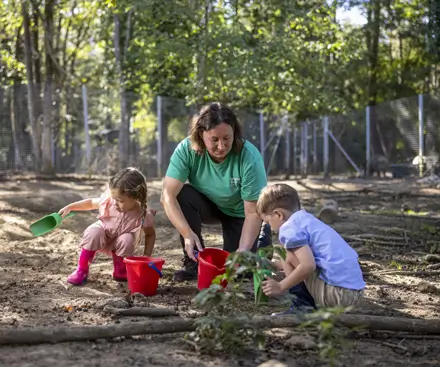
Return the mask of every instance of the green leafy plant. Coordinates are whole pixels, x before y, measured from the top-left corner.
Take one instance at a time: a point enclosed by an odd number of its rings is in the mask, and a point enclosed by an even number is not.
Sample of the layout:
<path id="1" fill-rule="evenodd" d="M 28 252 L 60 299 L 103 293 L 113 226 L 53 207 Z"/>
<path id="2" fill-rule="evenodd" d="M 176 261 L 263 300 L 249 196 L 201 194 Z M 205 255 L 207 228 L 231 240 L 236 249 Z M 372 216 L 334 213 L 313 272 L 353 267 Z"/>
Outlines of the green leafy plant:
<path id="1" fill-rule="evenodd" d="M 225 351 L 238 353 L 244 350 L 245 346 L 250 344 L 260 346 L 264 345 L 264 335 L 261 330 L 253 327 L 251 321 L 257 308 L 251 308 L 248 312 L 240 311 L 239 302 L 247 299 L 242 290 L 247 275 L 254 274 L 260 269 L 277 270 L 267 256 L 276 252 L 282 254 L 284 249 L 275 249 L 273 247 L 261 249 L 258 253 L 244 252 L 230 254 L 225 265 L 225 273 L 216 277 L 209 288 L 201 290 L 192 301 L 196 306 L 206 311 L 207 315 L 197 320 L 195 332 L 186 335 L 186 339 L 195 343 L 200 351 L 211 353 L 218 351 Z M 225 289 L 220 285 L 226 281 L 228 285 Z M 230 316 L 226 319 L 222 316 Z"/>
<path id="2" fill-rule="evenodd" d="M 246 297 L 241 288 L 246 279 L 243 275 L 254 275 L 261 269 L 276 271 L 274 264 L 267 258 L 275 253 L 283 259 L 287 256 L 284 248 L 273 246 L 275 247 L 259 249 L 258 253 L 244 252 L 230 254 L 225 264 L 225 273 L 215 278 L 209 288 L 201 290 L 193 300 L 193 304 L 206 312 L 206 316 L 199 318 L 196 322 L 196 330 L 184 337 L 199 351 L 205 353 L 212 353 L 224 351 L 231 353 L 242 353 L 248 345 L 263 347 L 266 337 L 261 329 L 253 326 L 252 319 L 256 315 L 257 307 L 252 307 L 244 309 L 239 303 L 245 301 Z M 312 327 L 318 329 L 318 348 L 322 359 L 333 365 L 338 349 L 343 343 L 343 339 L 335 325 L 336 318 L 347 309 L 341 308 L 328 308 L 319 310 L 304 317 L 304 321 L 299 328 Z M 292 296 L 289 294 L 281 298 L 290 304 Z M 225 289 L 221 285 L 225 280 L 228 284 Z"/>
<path id="3" fill-rule="evenodd" d="M 320 358 L 328 364 L 328 366 L 332 367 L 336 365 L 336 358 L 341 347 L 347 346 L 347 343 L 343 333 L 336 327 L 336 319 L 343 313 L 351 309 L 350 308 L 338 307 L 333 308 L 326 308 L 320 309 L 309 315 L 306 321 L 299 326 L 299 329 L 309 327 L 315 328 L 318 332 L 317 340 L 319 353 Z"/>

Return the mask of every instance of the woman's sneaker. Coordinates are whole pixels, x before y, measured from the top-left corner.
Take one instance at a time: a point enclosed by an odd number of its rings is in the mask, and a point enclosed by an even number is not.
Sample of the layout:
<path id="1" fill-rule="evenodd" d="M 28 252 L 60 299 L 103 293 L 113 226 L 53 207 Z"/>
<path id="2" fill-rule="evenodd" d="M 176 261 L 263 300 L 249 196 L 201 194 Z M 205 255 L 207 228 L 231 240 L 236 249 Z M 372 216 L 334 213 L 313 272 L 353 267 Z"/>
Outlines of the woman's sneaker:
<path id="1" fill-rule="evenodd" d="M 182 260 L 183 264 L 182 268 L 174 273 L 174 280 L 178 282 L 190 281 L 197 280 L 198 276 L 198 263 L 194 261 L 188 257 L 185 256 Z"/>

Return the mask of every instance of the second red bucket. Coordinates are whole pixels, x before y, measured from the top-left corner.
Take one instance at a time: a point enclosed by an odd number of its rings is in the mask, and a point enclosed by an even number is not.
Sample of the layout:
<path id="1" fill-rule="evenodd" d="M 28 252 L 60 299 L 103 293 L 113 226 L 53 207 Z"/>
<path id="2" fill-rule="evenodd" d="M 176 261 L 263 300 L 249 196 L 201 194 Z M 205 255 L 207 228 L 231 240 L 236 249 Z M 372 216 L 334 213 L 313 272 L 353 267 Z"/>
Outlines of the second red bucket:
<path id="1" fill-rule="evenodd" d="M 127 273 L 128 287 L 131 293 L 140 293 L 146 296 L 151 296 L 156 295 L 159 281 L 162 276 L 162 267 L 165 262 L 163 259 L 150 257 L 139 256 L 125 257 L 124 262 L 126 265 Z"/>
<path id="2" fill-rule="evenodd" d="M 225 266 L 226 260 L 230 253 L 221 249 L 213 248 L 205 248 L 203 251 L 198 253 L 198 289 L 201 290 L 207 288 L 209 288 L 212 283 L 213 279 L 217 276 L 225 273 Z M 223 281 L 222 286 L 224 287 L 228 284 Z"/>

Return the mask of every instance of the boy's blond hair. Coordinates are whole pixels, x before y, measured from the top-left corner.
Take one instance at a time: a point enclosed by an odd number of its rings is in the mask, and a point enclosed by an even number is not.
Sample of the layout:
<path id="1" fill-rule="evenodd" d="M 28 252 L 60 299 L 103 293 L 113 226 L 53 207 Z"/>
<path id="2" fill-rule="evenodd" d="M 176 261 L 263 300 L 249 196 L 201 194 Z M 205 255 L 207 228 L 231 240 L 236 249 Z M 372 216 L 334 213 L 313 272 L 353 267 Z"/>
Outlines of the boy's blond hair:
<path id="1" fill-rule="evenodd" d="M 258 200 L 256 206 L 256 208 L 258 215 L 269 215 L 277 208 L 284 209 L 293 212 L 300 210 L 301 206 L 299 196 L 297 192 L 294 188 L 289 185 L 279 183 L 281 184 L 274 184 L 266 186 L 261 192 Z"/>

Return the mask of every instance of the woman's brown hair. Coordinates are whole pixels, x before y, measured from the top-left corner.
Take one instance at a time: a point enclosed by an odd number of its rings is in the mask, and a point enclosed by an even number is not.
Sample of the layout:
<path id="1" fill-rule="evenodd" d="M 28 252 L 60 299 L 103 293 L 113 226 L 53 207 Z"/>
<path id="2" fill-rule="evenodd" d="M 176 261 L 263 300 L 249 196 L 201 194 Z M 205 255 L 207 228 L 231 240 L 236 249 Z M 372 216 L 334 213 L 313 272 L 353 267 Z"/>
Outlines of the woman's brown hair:
<path id="1" fill-rule="evenodd" d="M 232 151 L 235 153 L 240 153 L 244 144 L 244 140 L 242 136 L 242 129 L 235 114 L 230 107 L 219 102 L 215 102 L 204 106 L 191 120 L 190 135 L 190 139 L 193 149 L 200 155 L 205 154 L 206 148 L 202 138 L 202 134 L 204 131 L 208 131 L 223 123 L 225 123 L 231 126 L 233 130 L 234 138 L 232 146 Z"/>

